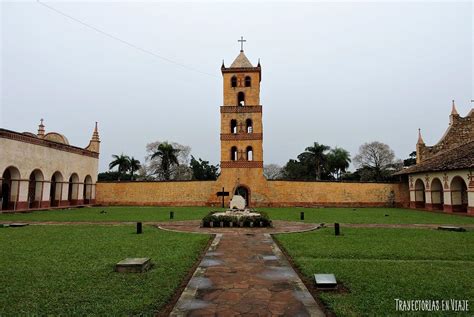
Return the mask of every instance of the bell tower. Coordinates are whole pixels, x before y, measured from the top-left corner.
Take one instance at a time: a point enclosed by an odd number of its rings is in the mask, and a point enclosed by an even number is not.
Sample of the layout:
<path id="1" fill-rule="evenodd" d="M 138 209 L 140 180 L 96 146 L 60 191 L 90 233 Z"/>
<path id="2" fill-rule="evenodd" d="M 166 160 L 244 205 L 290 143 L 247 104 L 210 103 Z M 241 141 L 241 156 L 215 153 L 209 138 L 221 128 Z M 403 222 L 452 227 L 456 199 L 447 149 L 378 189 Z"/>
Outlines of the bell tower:
<path id="1" fill-rule="evenodd" d="M 261 67 L 259 61 L 256 67 L 252 65 L 244 53 L 243 46 L 243 38 L 238 42 L 241 42 L 241 49 L 239 54 L 229 67 L 225 67 L 223 62 L 221 69 L 223 80 L 223 104 L 220 108 L 221 118 L 221 132 L 220 136 L 221 144 L 221 172 L 226 174 L 226 170 L 231 169 L 245 170 L 252 169 L 256 172 L 263 174 L 263 140 L 262 107 L 260 104 L 260 95 Z"/>
<path id="2" fill-rule="evenodd" d="M 220 129 L 221 158 L 220 162 L 221 172 L 214 186 L 210 199 L 215 204 L 227 206 L 234 195 L 240 195 L 245 199 L 247 208 L 268 204 L 268 183 L 263 174 L 263 140 L 262 107 L 260 100 L 261 66 L 259 61 L 257 66 L 253 66 L 244 53 L 243 46 L 245 40 L 241 37 L 241 48 L 238 55 L 229 67 L 222 63 L 221 69 L 223 80 L 223 103 L 220 107 L 220 116 L 221 120 Z"/>

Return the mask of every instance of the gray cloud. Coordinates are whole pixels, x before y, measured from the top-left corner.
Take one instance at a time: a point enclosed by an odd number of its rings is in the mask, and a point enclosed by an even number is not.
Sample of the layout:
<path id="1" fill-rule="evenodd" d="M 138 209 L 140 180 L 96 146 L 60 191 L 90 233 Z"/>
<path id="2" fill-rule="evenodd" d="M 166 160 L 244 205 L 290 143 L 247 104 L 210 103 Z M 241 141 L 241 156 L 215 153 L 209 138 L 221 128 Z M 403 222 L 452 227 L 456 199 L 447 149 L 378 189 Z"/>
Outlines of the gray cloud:
<path id="1" fill-rule="evenodd" d="M 456 98 L 459 112 L 464 116 L 472 106 L 473 91 L 472 68 L 472 6 L 470 2 L 446 3 L 244 3 L 178 3 L 48 3 L 74 17 L 140 47 L 212 75 L 208 76 L 167 62 L 104 36 L 35 3 L 2 2 L 1 7 L 2 44 L 1 127 L 19 131 L 35 131 L 40 118 L 45 118 L 46 128 L 65 134 L 73 145 L 85 146 L 90 138 L 95 120 L 99 122 L 102 145 L 100 169 L 105 170 L 111 155 L 123 152 L 141 159 L 145 154 L 145 144 L 157 140 L 172 140 L 192 147 L 193 154 L 217 163 L 219 159 L 219 107 L 222 101 L 220 65 L 223 58 L 228 66 L 239 52 L 237 40 L 243 34 L 247 40 L 245 52 L 254 64 L 260 57 L 263 69 L 261 101 L 264 107 L 264 158 L 267 163 L 284 163 L 314 141 L 345 148 L 355 155 L 360 144 L 367 141 L 378 140 L 389 144 L 400 158 L 404 158 L 413 150 L 419 126 L 427 144 L 435 143 L 447 128 L 451 99 Z"/>

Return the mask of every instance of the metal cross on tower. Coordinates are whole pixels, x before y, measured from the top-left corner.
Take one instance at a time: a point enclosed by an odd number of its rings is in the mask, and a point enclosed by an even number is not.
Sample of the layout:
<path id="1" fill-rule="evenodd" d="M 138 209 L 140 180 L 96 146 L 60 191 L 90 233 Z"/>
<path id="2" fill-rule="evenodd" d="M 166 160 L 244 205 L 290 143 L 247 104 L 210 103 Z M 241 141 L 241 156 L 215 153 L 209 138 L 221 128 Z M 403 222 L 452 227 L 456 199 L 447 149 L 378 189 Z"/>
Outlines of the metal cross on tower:
<path id="1" fill-rule="evenodd" d="M 242 35 L 240 40 L 237 41 L 241 43 L 241 50 L 239 51 L 243 52 L 243 46 L 244 42 L 245 42 L 247 41 L 243 39 L 243 37 Z"/>

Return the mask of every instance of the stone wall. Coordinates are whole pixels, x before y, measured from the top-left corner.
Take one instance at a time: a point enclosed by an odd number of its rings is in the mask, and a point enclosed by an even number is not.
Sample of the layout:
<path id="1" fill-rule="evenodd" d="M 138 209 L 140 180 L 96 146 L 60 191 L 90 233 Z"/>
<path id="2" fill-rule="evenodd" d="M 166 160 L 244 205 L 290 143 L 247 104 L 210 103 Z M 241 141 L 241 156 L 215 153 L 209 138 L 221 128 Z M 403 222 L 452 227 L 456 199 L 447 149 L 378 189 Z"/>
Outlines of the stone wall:
<path id="1" fill-rule="evenodd" d="M 147 205 L 170 206 L 206 206 L 211 191 L 216 181 L 174 181 L 166 182 L 162 182 L 98 182 L 96 188 L 96 200 L 98 204 L 111 205 Z"/>
<path id="2" fill-rule="evenodd" d="M 359 183 L 323 182 L 272 181 L 261 180 L 255 183 L 239 183 L 249 188 L 251 207 L 270 206 L 353 206 L 388 206 L 393 192 L 394 203 L 398 206 L 409 206 L 409 192 L 407 184 L 395 183 Z M 176 206 L 219 206 L 222 200 L 215 195 L 224 187 L 226 191 L 230 191 L 231 195 L 224 200 L 228 207 L 235 185 L 223 183 L 219 181 L 189 181 L 167 182 L 97 182 L 97 203 L 107 205 L 139 205 Z"/>
<path id="3" fill-rule="evenodd" d="M 270 204 L 272 206 L 366 206 L 385 206 L 390 205 L 392 201 L 397 206 L 408 206 L 409 196 L 408 185 L 399 183 L 357 183 L 335 182 L 312 182 L 290 181 L 268 181 Z"/>

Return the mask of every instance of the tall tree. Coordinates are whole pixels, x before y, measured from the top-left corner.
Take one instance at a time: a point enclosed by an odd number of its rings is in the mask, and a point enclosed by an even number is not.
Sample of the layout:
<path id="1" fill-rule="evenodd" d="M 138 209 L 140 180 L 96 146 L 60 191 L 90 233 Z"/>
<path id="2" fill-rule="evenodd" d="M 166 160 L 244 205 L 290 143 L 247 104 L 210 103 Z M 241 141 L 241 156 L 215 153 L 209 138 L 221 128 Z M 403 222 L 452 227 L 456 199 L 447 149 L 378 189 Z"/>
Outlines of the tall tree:
<path id="1" fill-rule="evenodd" d="M 327 163 L 327 159 L 326 152 L 331 148 L 327 145 L 319 144 L 318 142 L 314 142 L 312 146 L 306 148 L 304 153 L 301 154 L 313 161 L 315 171 L 315 175 L 317 180 L 321 180 L 322 174 Z"/>
<path id="2" fill-rule="evenodd" d="M 267 164 L 269 165 L 264 165 L 263 169 L 263 173 L 266 178 L 269 179 L 277 179 L 281 177 L 282 177 L 282 167 L 276 164 Z"/>
<path id="3" fill-rule="evenodd" d="M 146 153 L 145 160 L 141 165 L 141 167 L 138 172 L 138 178 L 145 180 L 165 180 L 164 174 L 162 167 L 162 157 L 157 155 L 153 156 L 158 150 L 161 144 L 166 143 L 170 144 L 178 153 L 174 152 L 179 164 L 172 164 L 169 168 L 168 174 L 170 180 L 190 180 L 192 177 L 192 171 L 189 165 L 191 147 L 174 142 L 168 142 L 157 141 L 146 144 Z"/>
<path id="4" fill-rule="evenodd" d="M 403 165 L 406 167 L 411 166 L 416 164 L 416 155 L 417 157 L 416 151 L 414 151 L 410 153 L 409 158 L 408 158 L 403 161 Z"/>
<path id="5" fill-rule="evenodd" d="M 395 159 L 395 155 L 392 149 L 386 144 L 376 141 L 368 143 L 366 143 L 360 146 L 358 154 L 354 157 L 354 161 L 359 168 L 364 173 L 361 173 L 361 180 L 367 180 L 380 181 L 387 180 L 395 169 L 395 167 L 398 163 Z"/>
<path id="6" fill-rule="evenodd" d="M 117 166 L 118 170 L 119 174 L 118 178 L 119 182 L 121 178 L 129 169 L 129 165 L 130 161 L 128 156 L 127 156 L 122 153 L 121 155 L 112 155 L 113 160 L 109 164 L 109 168 L 110 170 Z"/>
<path id="7" fill-rule="evenodd" d="M 175 149 L 172 145 L 167 142 L 162 142 L 158 147 L 156 151 L 151 155 L 151 159 L 160 158 L 160 163 L 161 171 L 162 175 L 165 180 L 170 180 L 170 169 L 172 165 L 179 165 L 179 162 L 177 156 L 179 152 L 179 149 Z"/>
<path id="8" fill-rule="evenodd" d="M 129 158 L 129 168 L 131 176 L 131 180 L 134 180 L 134 172 L 139 170 L 141 168 L 141 164 L 139 160 L 136 160 L 133 156 Z"/>
<path id="9" fill-rule="evenodd" d="M 215 165 L 209 164 L 209 161 L 205 161 L 200 158 L 197 160 L 192 156 L 191 155 L 190 167 L 192 171 L 192 179 L 199 180 L 216 180 L 219 174 L 219 169 L 218 165 Z"/>
<path id="10" fill-rule="evenodd" d="M 327 156 L 329 170 L 333 174 L 335 178 L 339 180 L 341 177 L 342 173 L 345 173 L 350 164 L 351 160 L 350 157 L 350 153 L 346 150 L 342 148 L 337 147 L 330 150 Z"/>

